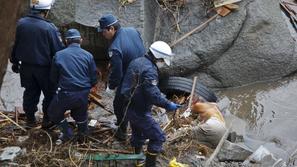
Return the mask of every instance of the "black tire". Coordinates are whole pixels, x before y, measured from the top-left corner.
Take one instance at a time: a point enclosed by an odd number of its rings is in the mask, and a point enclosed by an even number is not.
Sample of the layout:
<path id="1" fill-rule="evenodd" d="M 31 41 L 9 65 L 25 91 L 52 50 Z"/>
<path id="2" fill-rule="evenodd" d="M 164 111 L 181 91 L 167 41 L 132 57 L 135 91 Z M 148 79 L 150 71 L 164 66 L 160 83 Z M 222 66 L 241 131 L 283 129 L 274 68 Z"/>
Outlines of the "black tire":
<path id="1" fill-rule="evenodd" d="M 193 80 L 181 77 L 171 77 L 161 80 L 159 85 L 162 92 L 168 95 L 169 94 L 175 93 L 176 94 L 183 93 L 190 94 L 192 89 Z M 205 100 L 209 102 L 215 102 L 217 101 L 217 97 L 214 92 L 210 90 L 205 86 L 198 82 L 196 83 L 195 94 L 201 97 Z"/>

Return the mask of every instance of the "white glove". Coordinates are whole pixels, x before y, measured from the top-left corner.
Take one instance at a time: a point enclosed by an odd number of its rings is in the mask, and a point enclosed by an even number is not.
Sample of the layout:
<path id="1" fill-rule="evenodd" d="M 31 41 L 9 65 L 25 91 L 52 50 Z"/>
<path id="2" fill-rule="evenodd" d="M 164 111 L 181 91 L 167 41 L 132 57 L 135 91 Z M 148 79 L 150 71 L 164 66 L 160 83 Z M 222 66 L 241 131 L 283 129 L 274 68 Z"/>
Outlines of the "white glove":
<path id="1" fill-rule="evenodd" d="M 109 89 L 108 85 L 105 91 L 107 94 L 111 96 L 115 96 L 116 89 L 112 90 L 113 89 Z"/>
<path id="2" fill-rule="evenodd" d="M 191 109 L 189 108 L 187 108 L 182 115 L 185 119 L 186 118 L 190 116 L 191 114 Z"/>

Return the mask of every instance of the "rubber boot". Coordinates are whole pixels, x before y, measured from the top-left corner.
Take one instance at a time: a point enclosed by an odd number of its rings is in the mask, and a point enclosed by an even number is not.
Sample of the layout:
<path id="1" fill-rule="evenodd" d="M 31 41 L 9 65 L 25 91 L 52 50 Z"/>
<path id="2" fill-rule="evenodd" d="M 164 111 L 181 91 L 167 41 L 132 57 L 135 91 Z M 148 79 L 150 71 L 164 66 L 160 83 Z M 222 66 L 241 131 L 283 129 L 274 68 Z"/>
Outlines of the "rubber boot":
<path id="1" fill-rule="evenodd" d="M 156 162 L 158 154 L 156 153 L 152 153 L 147 151 L 146 155 L 145 166 L 146 167 L 156 167 Z"/>
<path id="2" fill-rule="evenodd" d="M 82 122 L 77 122 L 78 130 L 78 136 L 77 141 L 80 143 L 84 143 L 86 140 L 86 138 L 89 133 L 88 124 L 87 120 L 86 120 Z"/>
<path id="3" fill-rule="evenodd" d="M 126 141 L 127 139 L 127 128 L 124 126 L 119 126 L 115 133 L 115 138 L 116 136 L 117 140 L 122 141 Z"/>
<path id="4" fill-rule="evenodd" d="M 65 119 L 59 123 L 59 127 L 62 133 L 59 137 L 59 138 L 56 142 L 57 145 L 59 145 L 72 139 L 73 137 L 73 132 L 71 128 L 70 128 L 66 119 Z"/>
<path id="5" fill-rule="evenodd" d="M 26 118 L 26 128 L 29 129 L 37 127 L 36 118 L 35 120 L 34 112 L 26 112 L 25 110 Z"/>
<path id="6" fill-rule="evenodd" d="M 41 128 L 45 130 L 47 130 L 52 129 L 55 125 L 55 123 L 49 120 L 48 116 L 44 116 L 43 118 L 42 125 L 41 123 L 42 127 Z"/>
<path id="7" fill-rule="evenodd" d="M 145 161 L 145 159 L 141 160 L 137 160 L 135 166 L 136 167 L 144 167 Z M 143 154 L 143 148 L 141 147 L 134 147 L 134 153 L 137 154 Z"/>
<path id="8" fill-rule="evenodd" d="M 35 119 L 27 119 L 26 122 L 26 128 L 29 129 L 37 127 L 37 123 L 36 123 Z"/>

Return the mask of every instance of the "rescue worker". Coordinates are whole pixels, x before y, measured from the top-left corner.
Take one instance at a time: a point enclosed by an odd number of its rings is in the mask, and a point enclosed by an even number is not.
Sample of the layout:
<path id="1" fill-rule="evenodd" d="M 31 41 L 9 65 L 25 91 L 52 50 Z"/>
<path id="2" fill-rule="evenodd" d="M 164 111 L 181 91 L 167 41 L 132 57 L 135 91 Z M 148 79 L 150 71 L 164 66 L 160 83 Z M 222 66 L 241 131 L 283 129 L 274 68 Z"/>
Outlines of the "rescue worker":
<path id="1" fill-rule="evenodd" d="M 140 153 L 146 139 L 149 139 L 145 163 L 145 167 L 155 167 L 157 155 L 161 152 L 163 142 L 165 142 L 165 136 L 158 123 L 156 123 L 151 114 L 152 105 L 162 107 L 170 111 L 174 111 L 181 106 L 172 102 L 171 102 L 161 95 L 161 93 L 158 87 L 158 67 L 162 67 L 166 64 L 169 67 L 173 54 L 168 44 L 162 41 L 155 41 L 150 47 L 148 53 L 144 57 L 140 57 L 132 61 L 131 62 L 128 68 L 123 81 L 121 92 L 128 101 L 128 118 L 132 131 L 131 144 L 134 148 L 136 153 Z M 140 162 L 138 162 L 137 166 L 141 166 Z"/>
<path id="2" fill-rule="evenodd" d="M 49 11 L 53 3 L 53 0 L 42 0 L 36 1 L 32 0 L 30 5 L 31 9 L 30 13 L 26 16 L 18 21 L 16 31 L 15 41 L 10 60 L 12 64 L 12 71 L 16 73 L 20 73 L 21 86 L 25 88 L 23 96 L 23 108 L 26 115 L 26 124 L 29 128 L 36 126 L 35 112 L 38 110 L 37 105 L 42 91 L 44 95 L 42 106 L 43 115 L 42 127 L 47 128 L 52 125 L 49 121 L 47 109 L 54 94 L 54 90 L 53 86 L 50 82 L 49 77 L 52 57 L 54 56 L 57 51 L 63 49 L 63 45 L 57 27 L 46 19 Z"/>
<path id="3" fill-rule="evenodd" d="M 64 117 L 65 110 L 71 110 L 71 115 L 76 122 L 78 129 L 78 139 L 82 140 L 88 133 L 87 111 L 88 105 L 88 97 L 90 90 L 97 82 L 96 67 L 92 54 L 81 48 L 80 45 L 82 41 L 81 35 L 77 29 L 69 29 L 66 33 L 65 39 L 66 39 L 67 48 L 56 53 L 53 59 L 52 67 L 51 72 L 51 78 L 53 82 L 57 84 L 58 87 L 55 95 L 49 107 L 49 114 L 50 118 L 54 123 L 59 125 L 62 133 L 62 136 L 57 140 L 57 144 L 60 144 L 72 138 L 73 134 L 72 129 L 68 126 L 68 122 Z"/>
<path id="4" fill-rule="evenodd" d="M 207 102 L 203 103 L 195 103 L 195 104 L 191 106 L 191 111 L 194 113 L 199 114 L 198 121 L 199 119 L 199 124 L 190 130 L 191 136 L 194 136 L 201 143 L 207 145 L 207 146 L 212 148 L 216 148 L 216 147 L 224 134 L 226 130 L 226 127 L 224 118 L 216 105 L 216 103 L 210 103 Z"/>
<path id="5" fill-rule="evenodd" d="M 132 60 L 145 54 L 145 50 L 141 36 L 139 32 L 135 28 L 129 27 L 122 27 L 117 19 L 111 14 L 107 14 L 100 18 L 99 21 L 100 27 L 98 27 L 98 32 L 101 32 L 104 38 L 105 38 L 111 43 L 108 49 L 108 53 L 110 58 L 111 70 L 109 77 L 109 82 L 107 88 L 107 92 L 115 91 L 115 95 L 113 103 L 114 110 L 117 120 L 116 124 L 118 127 L 115 136 L 118 140 L 126 140 L 127 136 L 127 125 L 128 123 L 125 117 L 126 114 L 124 110 L 124 106 L 125 106 L 123 97 L 120 93 L 122 83 L 122 79 L 126 71 L 129 64 Z"/>

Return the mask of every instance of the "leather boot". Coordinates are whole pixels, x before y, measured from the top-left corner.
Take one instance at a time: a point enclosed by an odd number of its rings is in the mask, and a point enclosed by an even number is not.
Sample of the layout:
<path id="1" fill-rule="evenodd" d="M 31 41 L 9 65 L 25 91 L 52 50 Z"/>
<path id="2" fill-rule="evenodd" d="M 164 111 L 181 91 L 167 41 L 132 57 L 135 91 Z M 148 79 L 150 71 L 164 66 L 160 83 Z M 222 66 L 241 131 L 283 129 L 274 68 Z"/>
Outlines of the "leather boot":
<path id="1" fill-rule="evenodd" d="M 145 161 L 145 159 L 141 159 L 143 160 L 137 160 L 135 166 L 136 167 L 144 167 Z M 143 150 L 142 146 L 140 147 L 134 147 L 134 153 L 137 154 L 143 154 Z"/>
<path id="2" fill-rule="evenodd" d="M 78 137 L 77 141 L 80 143 L 84 143 L 86 140 L 86 138 L 89 133 L 88 124 L 87 120 L 86 120 L 82 122 L 77 122 L 78 130 Z"/>
<path id="3" fill-rule="evenodd" d="M 70 128 L 66 119 L 65 119 L 59 123 L 59 127 L 62 133 L 59 137 L 59 138 L 56 142 L 57 145 L 59 145 L 72 139 L 73 137 L 73 132 L 71 128 Z"/>
<path id="4" fill-rule="evenodd" d="M 158 154 L 156 153 L 152 153 L 147 151 L 146 155 L 145 166 L 146 167 L 156 167 L 156 162 Z"/>

